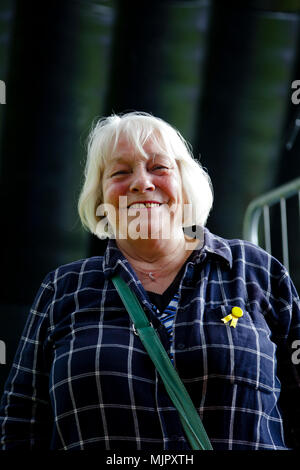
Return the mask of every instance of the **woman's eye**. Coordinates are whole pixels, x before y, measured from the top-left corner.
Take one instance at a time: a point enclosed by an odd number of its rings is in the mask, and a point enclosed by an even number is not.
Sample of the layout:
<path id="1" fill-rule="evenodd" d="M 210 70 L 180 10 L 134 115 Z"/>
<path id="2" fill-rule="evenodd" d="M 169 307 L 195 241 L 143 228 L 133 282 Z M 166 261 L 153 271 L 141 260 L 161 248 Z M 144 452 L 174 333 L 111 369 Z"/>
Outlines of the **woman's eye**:
<path id="1" fill-rule="evenodd" d="M 161 165 L 157 165 L 151 169 L 154 169 L 152 170 L 166 169 L 168 168 L 166 167 Z"/>
<path id="2" fill-rule="evenodd" d="M 115 172 L 111 175 L 112 177 L 115 176 L 125 174 L 128 172 L 124 170 L 120 170 Z"/>

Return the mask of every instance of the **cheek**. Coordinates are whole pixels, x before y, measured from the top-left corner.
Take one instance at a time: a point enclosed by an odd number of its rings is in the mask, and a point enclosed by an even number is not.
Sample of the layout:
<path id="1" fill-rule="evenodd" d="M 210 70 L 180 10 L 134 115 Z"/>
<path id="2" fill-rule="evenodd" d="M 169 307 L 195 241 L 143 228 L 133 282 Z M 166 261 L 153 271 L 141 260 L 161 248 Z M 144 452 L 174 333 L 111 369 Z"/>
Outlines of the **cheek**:
<path id="1" fill-rule="evenodd" d="M 181 200 L 182 200 L 182 188 L 181 181 L 177 178 L 172 177 L 168 177 L 162 181 L 161 181 L 159 185 L 160 189 L 166 193 L 171 199 L 176 201 Z"/>
<path id="2" fill-rule="evenodd" d="M 126 195 L 127 193 L 127 187 L 126 183 L 119 182 L 117 183 L 112 183 L 103 187 L 103 196 L 104 202 L 109 203 L 111 203 L 118 206 L 119 196 Z"/>

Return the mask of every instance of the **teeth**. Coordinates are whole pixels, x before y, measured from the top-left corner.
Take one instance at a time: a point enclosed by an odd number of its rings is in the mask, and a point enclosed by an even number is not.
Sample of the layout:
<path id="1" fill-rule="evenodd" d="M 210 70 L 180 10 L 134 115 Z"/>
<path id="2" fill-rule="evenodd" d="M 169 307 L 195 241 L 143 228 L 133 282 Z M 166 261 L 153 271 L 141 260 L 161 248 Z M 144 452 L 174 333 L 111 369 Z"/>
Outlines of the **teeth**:
<path id="1" fill-rule="evenodd" d="M 135 203 L 131 205 L 130 204 L 130 208 L 135 208 L 137 209 L 147 207 L 145 208 L 155 207 L 159 207 L 160 205 L 160 203 Z"/>

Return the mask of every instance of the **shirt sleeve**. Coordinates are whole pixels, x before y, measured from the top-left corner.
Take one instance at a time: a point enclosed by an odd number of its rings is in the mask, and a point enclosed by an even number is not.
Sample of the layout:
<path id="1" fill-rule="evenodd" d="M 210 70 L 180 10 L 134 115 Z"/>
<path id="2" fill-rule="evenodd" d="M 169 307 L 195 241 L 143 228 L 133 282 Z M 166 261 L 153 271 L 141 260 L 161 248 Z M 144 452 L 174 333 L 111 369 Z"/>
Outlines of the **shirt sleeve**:
<path id="1" fill-rule="evenodd" d="M 46 363 L 44 351 L 44 344 L 46 340 L 49 325 L 48 312 L 51 307 L 54 291 L 50 273 L 46 276 L 37 293 L 25 324 L 9 374 L 6 381 L 0 407 L 0 450 L 8 450 L 14 448 L 27 450 L 38 448 L 49 448 L 51 429 L 51 411 L 49 401 L 49 371 Z"/>
<path id="2" fill-rule="evenodd" d="M 300 303 L 298 294 L 293 283 L 285 269 L 283 269 L 283 275 L 280 280 L 278 290 L 275 294 L 277 308 L 275 326 L 274 330 L 275 332 L 277 347 L 277 374 L 281 382 L 281 391 L 279 403 L 283 415 L 286 443 L 290 448 L 300 450 Z"/>

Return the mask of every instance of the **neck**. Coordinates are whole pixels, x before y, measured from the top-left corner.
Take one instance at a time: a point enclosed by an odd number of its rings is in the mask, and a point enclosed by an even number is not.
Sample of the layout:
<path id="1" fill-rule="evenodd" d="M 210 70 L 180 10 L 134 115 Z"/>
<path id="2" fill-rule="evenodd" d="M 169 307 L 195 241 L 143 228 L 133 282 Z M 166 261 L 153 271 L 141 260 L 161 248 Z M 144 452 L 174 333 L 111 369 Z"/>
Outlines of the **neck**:
<path id="1" fill-rule="evenodd" d="M 145 240 L 141 239 L 137 240 L 127 239 L 117 239 L 116 242 L 118 247 L 126 257 L 134 269 L 139 272 L 149 275 L 149 273 L 154 274 L 158 272 L 166 276 L 178 270 L 189 256 L 191 252 L 198 244 L 200 240 L 195 240 L 193 244 L 189 244 L 189 249 L 186 249 L 186 240 L 182 232 L 182 237 L 170 239 L 149 239 Z"/>

